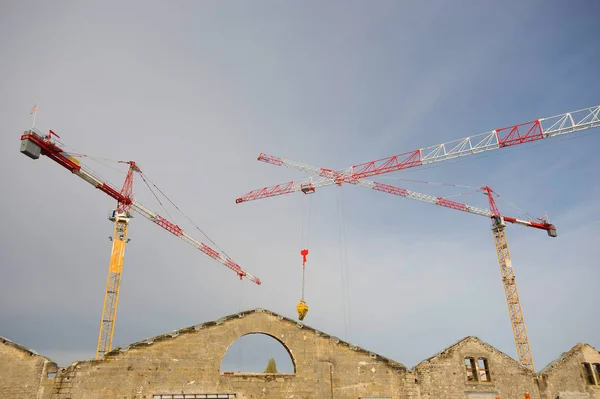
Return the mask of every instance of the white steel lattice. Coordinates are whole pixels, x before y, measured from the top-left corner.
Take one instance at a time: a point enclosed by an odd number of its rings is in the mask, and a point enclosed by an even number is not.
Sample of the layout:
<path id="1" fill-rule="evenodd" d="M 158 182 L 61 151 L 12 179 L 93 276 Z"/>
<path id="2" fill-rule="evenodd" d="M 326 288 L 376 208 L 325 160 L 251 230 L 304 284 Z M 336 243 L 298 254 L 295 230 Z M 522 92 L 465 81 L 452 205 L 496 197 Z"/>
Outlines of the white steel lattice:
<path id="1" fill-rule="evenodd" d="M 600 106 L 592 107 L 551 117 L 538 119 L 532 122 L 511 126 L 429 147 L 358 165 L 338 171 L 313 167 L 309 165 L 263 154 L 259 155 L 258 160 L 280 166 L 285 166 L 328 178 L 315 180 L 307 179 L 280 184 L 251 191 L 236 200 L 236 203 L 240 203 L 279 195 L 302 191 L 305 185 L 310 185 L 315 188 L 322 187 L 334 184 L 351 183 L 356 184 L 356 180 L 368 177 L 426 165 L 438 162 L 500 149 L 526 143 L 555 137 L 589 129 L 600 127 Z"/>

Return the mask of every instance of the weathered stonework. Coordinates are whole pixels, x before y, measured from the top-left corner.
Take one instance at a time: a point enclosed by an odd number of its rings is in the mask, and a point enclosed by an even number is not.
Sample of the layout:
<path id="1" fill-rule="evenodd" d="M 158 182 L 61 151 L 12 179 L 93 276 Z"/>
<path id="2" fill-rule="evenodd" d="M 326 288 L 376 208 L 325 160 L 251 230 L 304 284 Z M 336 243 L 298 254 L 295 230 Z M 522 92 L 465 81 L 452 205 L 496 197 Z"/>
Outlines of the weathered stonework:
<path id="1" fill-rule="evenodd" d="M 537 375 L 520 365 L 513 359 L 475 337 L 468 337 L 409 370 L 401 364 L 264 309 L 255 309 L 145 340 L 111 351 L 101 360 L 81 361 L 59 371 L 53 380 L 46 375 L 56 364 L 15 344 L 0 346 L 0 398 L 78 399 L 123 398 L 156 398 L 162 394 L 180 395 L 172 398 L 186 398 L 193 394 L 229 394 L 237 399 L 263 398 L 310 399 L 332 398 L 449 399 L 467 398 L 471 399 L 520 398 L 542 399 L 573 398 L 564 394 L 586 394 L 590 398 L 599 398 L 600 386 L 586 384 L 580 362 L 600 363 L 600 352 L 587 345 L 579 345 Z M 295 371 L 289 374 L 225 373 L 220 372 L 222 359 L 230 346 L 242 336 L 256 333 L 266 334 L 281 342 L 291 356 Z M 486 364 L 467 377 L 465 358 L 486 359 Z"/>
<path id="2" fill-rule="evenodd" d="M 6 398 L 17 399 L 27 399 L 43 397 L 45 389 L 51 386 L 52 381 L 48 381 L 48 372 L 56 372 L 56 364 L 32 351 L 7 339 L 0 337 L 0 399 Z"/>
<path id="3" fill-rule="evenodd" d="M 57 397 L 70 398 L 151 398 L 156 394 L 236 393 L 239 399 L 264 397 L 271 398 L 356 398 L 362 396 L 395 397 L 407 397 L 415 388 L 414 380 L 409 380 L 409 387 L 404 377 L 408 371 L 403 365 L 356 347 L 291 320 L 267 311 L 258 310 L 238 314 L 216 321 L 184 329 L 146 341 L 139 342 L 106 354 L 105 359 L 79 362 L 61 372 L 57 382 L 61 381 L 63 375 L 72 377 L 65 383 Z M 228 348 L 240 337 L 253 333 L 264 333 L 278 340 L 287 348 L 294 364 L 295 374 L 226 374 L 220 372 L 221 361 Z"/>
<path id="4" fill-rule="evenodd" d="M 551 363 L 540 372 L 540 386 L 543 393 L 542 399 L 567 398 L 589 398 L 600 399 L 600 375 L 592 370 L 592 376 L 595 377 L 595 384 L 589 384 L 586 377 L 583 363 L 596 364 L 600 367 L 600 353 L 589 345 L 585 344 L 578 344 L 568 352 L 563 354 L 560 358 Z"/>
<path id="5" fill-rule="evenodd" d="M 455 399 L 472 397 L 507 398 L 524 398 L 526 393 L 530 395 L 531 399 L 541 399 L 534 373 L 500 351 L 474 337 L 467 337 L 454 345 L 415 366 L 414 371 L 419 381 L 420 390 L 422 399 L 436 399 L 440 398 Z M 465 358 L 471 358 L 476 359 L 485 358 L 488 364 L 490 374 L 489 381 L 481 381 L 482 377 L 473 381 L 468 381 L 465 363 Z"/>

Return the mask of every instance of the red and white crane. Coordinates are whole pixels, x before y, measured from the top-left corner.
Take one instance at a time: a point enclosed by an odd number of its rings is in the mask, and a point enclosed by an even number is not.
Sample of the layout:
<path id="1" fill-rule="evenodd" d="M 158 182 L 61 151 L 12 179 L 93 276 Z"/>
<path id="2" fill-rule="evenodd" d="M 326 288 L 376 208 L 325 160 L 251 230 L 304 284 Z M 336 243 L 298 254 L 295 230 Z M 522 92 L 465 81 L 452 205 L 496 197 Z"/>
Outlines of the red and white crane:
<path id="1" fill-rule="evenodd" d="M 312 177 L 302 181 L 293 181 L 251 191 L 236 199 L 237 204 L 254 200 L 301 191 L 306 194 L 314 193 L 316 188 L 336 184 L 340 186 L 344 183 L 357 185 L 400 196 L 491 218 L 496 248 L 519 360 L 522 365 L 534 371 L 534 366 L 522 311 L 504 229 L 506 222 L 546 230 L 549 236 L 556 237 L 556 228 L 545 220 L 540 223 L 529 220 L 522 220 L 501 215 L 492 196 L 493 191 L 488 187 L 481 188 L 489 197 L 490 210 L 476 208 L 439 197 L 435 197 L 365 179 L 367 177 L 404 170 L 443 161 L 555 137 L 586 130 L 600 126 L 600 105 L 580 110 L 507 127 L 449 142 L 353 166 L 344 170 L 337 171 L 332 169 L 322 168 L 260 153 L 259 161 L 304 171 L 317 177 L 314 181 Z"/>
<path id="2" fill-rule="evenodd" d="M 129 164 L 129 169 L 123 187 L 119 190 L 109 184 L 90 169 L 81 164 L 77 158 L 66 152 L 52 140 L 52 136 L 59 137 L 51 129 L 47 135 L 43 135 L 39 130 L 33 128 L 24 132 L 21 138 L 21 145 L 20 152 L 33 159 L 37 159 L 42 155 L 46 156 L 117 201 L 117 207 L 108 219 L 115 223 L 113 239 L 113 245 L 108 274 L 105 297 L 96 353 L 96 359 L 111 350 L 120 288 L 125 248 L 130 217 L 130 209 L 141 215 L 235 272 L 239 277 L 248 279 L 259 286 L 261 283 L 260 279 L 247 272 L 231 259 L 186 233 L 178 226 L 133 199 L 133 171 L 143 175 L 137 164 L 133 161 L 123 162 Z"/>
<path id="3" fill-rule="evenodd" d="M 549 237 L 557 237 L 556 227 L 542 218 L 539 223 L 532 220 L 524 220 L 502 215 L 499 210 L 493 197 L 494 191 L 486 186 L 479 189 L 488 196 L 490 209 L 478 208 L 441 197 L 437 197 L 390 185 L 364 179 L 349 179 L 345 178 L 344 182 L 411 199 L 490 218 L 492 222 L 492 230 L 506 298 L 516 346 L 520 364 L 534 371 L 535 370 L 515 277 L 505 232 L 506 222 L 546 231 Z M 262 154 L 261 160 L 271 164 L 288 167 L 304 171 L 309 171 L 323 179 L 327 179 L 333 184 L 341 185 L 342 181 L 338 173 L 329 169 L 321 168 L 277 157 Z M 315 189 L 308 183 L 302 191 L 306 194 L 314 193 Z M 303 304 L 304 316 L 307 310 L 306 304 Z"/>

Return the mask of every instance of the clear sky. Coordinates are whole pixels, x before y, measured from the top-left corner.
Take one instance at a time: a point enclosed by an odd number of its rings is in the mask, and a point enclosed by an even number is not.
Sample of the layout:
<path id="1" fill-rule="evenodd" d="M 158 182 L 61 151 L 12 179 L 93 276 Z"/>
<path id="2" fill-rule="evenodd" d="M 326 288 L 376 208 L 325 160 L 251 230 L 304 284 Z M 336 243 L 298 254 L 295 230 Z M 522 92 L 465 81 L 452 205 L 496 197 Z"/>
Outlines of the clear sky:
<path id="1" fill-rule="evenodd" d="M 327 187 L 310 196 L 295 194 L 235 205 L 235 199 L 252 189 L 306 177 L 300 172 L 255 161 L 260 152 L 336 169 L 506 126 L 600 104 L 598 1 L 417 2 L 383 1 L 271 1 L 131 2 L 19 1 L 0 4 L 0 175 L 2 228 L 0 232 L 0 334 L 66 365 L 95 355 L 113 229 L 106 217 L 115 202 L 45 157 L 34 161 L 19 153 L 19 135 L 32 124 L 30 108 L 39 100 L 36 128 L 56 130 L 69 150 L 111 160 L 135 160 L 155 184 L 240 265 L 263 280 L 261 286 L 237 280 L 236 274 L 139 216 L 131 221 L 114 343 L 122 345 L 259 306 L 294 319 L 301 291 L 301 247 L 309 245 L 306 282 L 307 324 L 412 367 L 420 361 L 470 334 L 517 358 L 488 219 L 353 186 Z M 438 196 L 451 196 L 476 189 L 413 183 L 398 178 L 480 187 L 488 184 L 501 195 L 498 205 L 505 215 L 521 217 L 520 208 L 537 217 L 547 212 L 560 237 L 552 239 L 543 232 L 515 225 L 506 228 L 535 363 L 538 370 L 580 341 L 600 348 L 597 292 L 600 276 L 599 128 L 582 133 L 373 179 Z M 117 186 L 123 183 L 125 165 L 82 160 Z M 138 176 L 134 184 L 135 199 L 168 216 Z M 252 355 L 252 343 L 229 360 L 233 369 L 241 358 L 265 368 L 266 360 Z M 163 199 L 163 205 L 181 227 L 205 241 L 201 233 Z M 487 207 L 483 194 L 450 197 L 480 207 Z M 310 201 L 310 233 L 306 234 Z"/>

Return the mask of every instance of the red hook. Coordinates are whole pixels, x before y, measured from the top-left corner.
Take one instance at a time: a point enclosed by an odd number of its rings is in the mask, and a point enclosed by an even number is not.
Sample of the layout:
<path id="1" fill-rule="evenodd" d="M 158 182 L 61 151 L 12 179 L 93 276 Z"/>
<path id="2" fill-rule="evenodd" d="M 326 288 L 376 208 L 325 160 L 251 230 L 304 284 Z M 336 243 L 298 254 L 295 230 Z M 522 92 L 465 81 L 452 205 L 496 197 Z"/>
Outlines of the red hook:
<path id="1" fill-rule="evenodd" d="M 309 251 L 306 249 L 302 249 L 304 250 L 300 250 L 302 251 L 300 252 L 303 258 L 303 267 L 307 260 L 306 257 L 308 255 Z"/>

